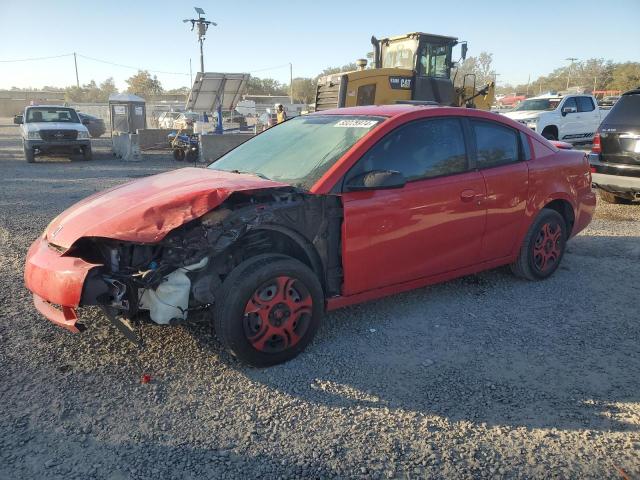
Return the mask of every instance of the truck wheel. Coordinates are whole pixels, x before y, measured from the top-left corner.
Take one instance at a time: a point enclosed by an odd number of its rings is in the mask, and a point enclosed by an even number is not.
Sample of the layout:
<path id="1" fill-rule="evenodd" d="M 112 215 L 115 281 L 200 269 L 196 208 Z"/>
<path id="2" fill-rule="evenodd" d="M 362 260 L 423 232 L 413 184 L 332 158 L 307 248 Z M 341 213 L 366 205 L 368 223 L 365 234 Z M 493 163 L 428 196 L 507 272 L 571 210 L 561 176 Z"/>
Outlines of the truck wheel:
<path id="1" fill-rule="evenodd" d="M 629 199 L 615 195 L 616 194 L 599 189 L 599 195 L 602 200 L 607 203 L 614 204 L 630 204 L 631 202 Z"/>
<path id="2" fill-rule="evenodd" d="M 548 140 L 552 140 L 556 141 L 558 140 L 557 135 L 554 131 L 549 129 L 550 130 L 545 130 L 542 132 L 542 136 Z"/>
<path id="3" fill-rule="evenodd" d="M 90 145 L 82 148 L 83 160 L 86 161 L 92 160 L 92 148 Z"/>
<path id="4" fill-rule="evenodd" d="M 318 277 L 305 265 L 296 259 L 282 255 L 260 255 L 247 260 L 235 268 L 226 278 L 216 299 L 214 326 L 217 336 L 225 348 L 239 360 L 253 367 L 265 367 L 285 362 L 297 356 L 312 340 L 320 324 L 324 309 L 324 297 Z"/>
<path id="5" fill-rule="evenodd" d="M 29 163 L 33 163 L 35 160 L 35 155 L 34 150 L 25 146 L 23 146 L 25 160 Z"/>
<path id="6" fill-rule="evenodd" d="M 512 272 L 517 276 L 532 281 L 545 279 L 554 273 L 561 261 L 564 254 L 567 237 L 566 226 L 564 219 L 557 211 L 549 209 L 543 209 L 534 221 L 524 239 L 517 259 L 511 266 Z"/>

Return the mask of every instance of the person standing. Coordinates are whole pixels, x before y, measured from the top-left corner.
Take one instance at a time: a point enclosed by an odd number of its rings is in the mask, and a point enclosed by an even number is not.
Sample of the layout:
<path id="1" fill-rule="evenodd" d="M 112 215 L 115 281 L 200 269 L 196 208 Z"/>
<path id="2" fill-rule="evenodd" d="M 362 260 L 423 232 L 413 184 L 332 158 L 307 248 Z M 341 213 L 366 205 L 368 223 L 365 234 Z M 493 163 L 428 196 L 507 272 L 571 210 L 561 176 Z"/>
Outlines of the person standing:
<path id="1" fill-rule="evenodd" d="M 279 124 L 287 120 L 287 116 L 283 106 L 282 104 L 279 104 L 277 108 L 277 124 Z"/>

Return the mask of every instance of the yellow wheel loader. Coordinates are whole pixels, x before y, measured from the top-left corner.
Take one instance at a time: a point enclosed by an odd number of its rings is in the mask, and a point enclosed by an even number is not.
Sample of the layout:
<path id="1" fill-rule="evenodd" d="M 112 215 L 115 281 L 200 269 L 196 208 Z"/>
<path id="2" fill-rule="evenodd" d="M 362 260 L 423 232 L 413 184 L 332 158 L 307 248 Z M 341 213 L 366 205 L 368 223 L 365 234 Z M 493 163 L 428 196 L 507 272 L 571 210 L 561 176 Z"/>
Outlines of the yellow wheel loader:
<path id="1" fill-rule="evenodd" d="M 462 61 L 466 58 L 467 46 L 466 42 L 458 42 L 458 38 L 417 32 L 383 39 L 370 38 L 373 48 L 373 63 L 371 68 L 366 68 L 367 60 L 362 59 L 357 61 L 358 70 L 328 75 L 320 78 L 317 84 L 315 110 L 319 111 L 336 108 L 366 105 L 378 105 L 400 103 L 427 104 L 450 106 L 461 106 L 489 110 L 494 100 L 495 82 L 477 88 L 474 74 L 465 74 L 461 87 L 455 87 L 450 71 L 455 66 L 452 57 L 452 48 L 460 43 Z"/>

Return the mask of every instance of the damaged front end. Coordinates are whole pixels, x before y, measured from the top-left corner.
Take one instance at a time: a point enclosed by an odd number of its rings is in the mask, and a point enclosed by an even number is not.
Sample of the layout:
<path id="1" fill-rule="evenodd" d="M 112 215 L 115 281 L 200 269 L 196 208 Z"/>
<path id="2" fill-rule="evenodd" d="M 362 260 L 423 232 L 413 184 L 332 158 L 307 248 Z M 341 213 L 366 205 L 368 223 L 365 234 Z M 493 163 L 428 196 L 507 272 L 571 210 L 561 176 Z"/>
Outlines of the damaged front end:
<path id="1" fill-rule="evenodd" d="M 338 196 L 305 193 L 289 186 L 246 192 L 234 192 L 215 209 L 171 231 L 157 243 L 147 244 L 93 237 L 79 239 L 68 252 L 97 267 L 91 269 L 86 276 L 79 305 L 99 305 L 113 324 L 132 341 L 139 343 L 140 339 L 136 332 L 136 325 L 149 320 L 161 325 L 176 325 L 186 321 L 190 312 L 209 310 L 215 303 L 219 290 L 227 275 L 237 266 L 250 257 L 266 253 L 281 253 L 301 260 L 319 276 L 326 297 L 339 295 L 342 283 L 340 235 L 343 210 Z"/>

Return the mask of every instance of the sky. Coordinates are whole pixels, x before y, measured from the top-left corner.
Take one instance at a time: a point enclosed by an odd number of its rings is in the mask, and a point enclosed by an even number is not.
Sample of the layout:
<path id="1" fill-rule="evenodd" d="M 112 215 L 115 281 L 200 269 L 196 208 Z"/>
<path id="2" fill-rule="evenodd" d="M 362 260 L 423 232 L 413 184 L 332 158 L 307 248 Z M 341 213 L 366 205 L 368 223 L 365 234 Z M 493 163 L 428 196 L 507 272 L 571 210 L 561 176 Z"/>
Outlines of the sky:
<path id="1" fill-rule="evenodd" d="M 134 0 L 120 1 L 31 0 L 27 3 L 5 0 L 0 0 L 0 89 L 13 87 L 69 86 L 76 82 L 73 56 L 31 61 L 7 62 L 13 60 L 62 55 L 77 52 L 79 79 L 81 84 L 113 77 L 119 89 L 126 88 L 125 80 L 139 69 L 174 73 L 156 73 L 166 90 L 190 85 L 189 59 L 194 73 L 199 69 L 199 52 L 196 34 L 182 20 L 196 16 L 193 6 L 200 6 L 218 26 L 210 28 L 204 46 L 205 70 L 217 72 L 247 72 L 260 77 L 271 77 L 288 84 L 290 62 L 294 77 L 313 77 L 326 67 L 343 65 L 365 56 L 370 49 L 370 36 L 384 37 L 417 31 L 454 36 L 469 43 L 468 56 L 476 56 L 482 51 L 492 52 L 499 85 L 524 83 L 567 63 L 568 56 L 583 59 L 600 57 L 618 62 L 640 61 L 640 0 L 574 0 L 498 1 L 486 2 L 460 0 L 453 2 L 423 0 L 383 1 L 376 0 L 331 2 L 299 0 L 227 1 L 196 0 L 192 2 Z M 124 66 L 117 66 L 92 60 L 86 56 Z"/>

